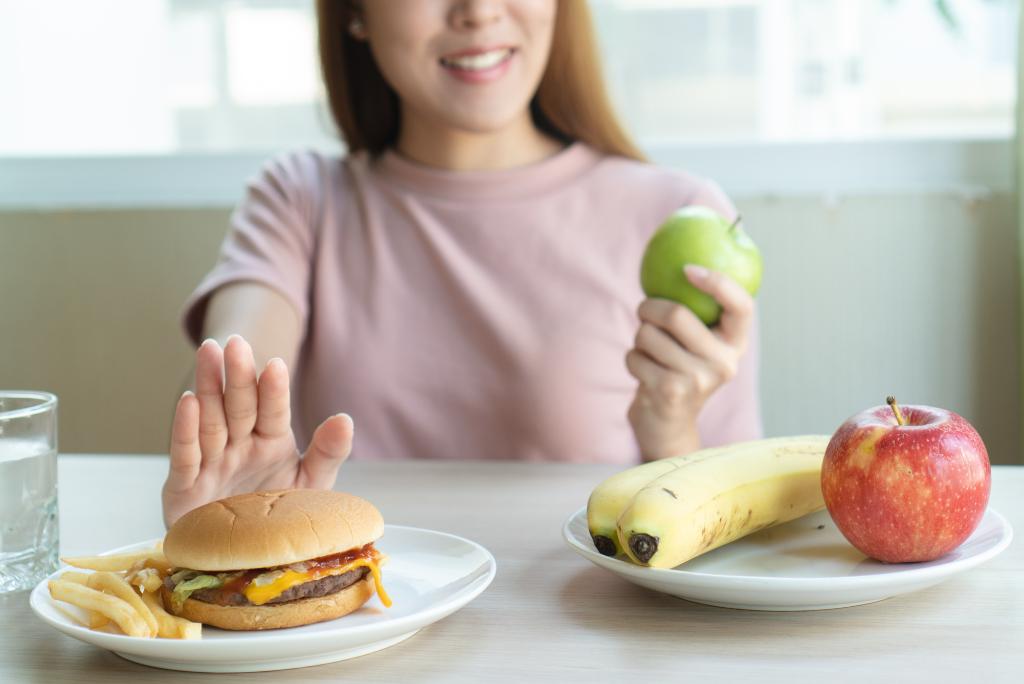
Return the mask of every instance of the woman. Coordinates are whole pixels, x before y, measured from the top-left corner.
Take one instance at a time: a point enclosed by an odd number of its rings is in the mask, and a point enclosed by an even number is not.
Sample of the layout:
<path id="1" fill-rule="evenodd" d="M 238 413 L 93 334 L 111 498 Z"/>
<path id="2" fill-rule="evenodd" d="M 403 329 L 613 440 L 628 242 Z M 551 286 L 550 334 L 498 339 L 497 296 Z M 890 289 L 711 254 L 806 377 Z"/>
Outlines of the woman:
<path id="1" fill-rule="evenodd" d="M 752 299 L 739 285 L 722 275 L 689 265 L 681 274 L 723 304 L 722 321 L 710 331 L 688 309 L 665 300 L 643 299 L 636 273 L 647 238 L 666 216 L 684 204 L 704 204 L 733 217 L 733 206 L 711 182 L 648 165 L 616 122 L 603 89 L 585 0 L 319 0 L 320 62 L 332 112 L 350 152 L 340 159 L 307 152 L 288 155 L 267 164 L 234 214 L 220 260 L 186 305 L 185 326 L 194 340 L 208 338 L 197 350 L 195 394 L 185 393 L 177 405 L 163 503 L 168 524 L 197 504 L 236 492 L 289 486 L 330 487 L 352 447 L 354 424 L 361 426 L 356 454 L 365 458 L 507 458 L 632 463 L 760 435 Z M 295 397 L 289 397 L 289 369 L 293 369 Z"/>

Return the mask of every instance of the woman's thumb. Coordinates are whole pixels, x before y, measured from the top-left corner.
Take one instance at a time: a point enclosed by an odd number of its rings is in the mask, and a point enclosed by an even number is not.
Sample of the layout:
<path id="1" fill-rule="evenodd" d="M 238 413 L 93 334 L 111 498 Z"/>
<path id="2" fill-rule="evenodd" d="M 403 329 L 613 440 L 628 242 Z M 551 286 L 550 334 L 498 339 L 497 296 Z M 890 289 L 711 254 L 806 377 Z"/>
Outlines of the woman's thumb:
<path id="1" fill-rule="evenodd" d="M 354 434 L 354 423 L 351 417 L 343 412 L 327 418 L 315 431 L 302 461 L 302 475 L 300 479 L 301 486 L 326 489 L 331 488 L 335 482 L 339 468 L 351 452 Z"/>

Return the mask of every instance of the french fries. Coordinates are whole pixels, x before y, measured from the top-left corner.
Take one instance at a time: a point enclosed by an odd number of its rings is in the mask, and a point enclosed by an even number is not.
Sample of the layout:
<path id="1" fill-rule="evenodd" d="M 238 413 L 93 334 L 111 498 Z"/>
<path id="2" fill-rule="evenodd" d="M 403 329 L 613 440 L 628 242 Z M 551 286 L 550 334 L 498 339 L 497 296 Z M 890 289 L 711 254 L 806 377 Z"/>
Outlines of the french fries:
<path id="1" fill-rule="evenodd" d="M 147 638 L 158 637 L 184 639 L 200 639 L 202 625 L 170 614 L 164 608 L 160 594 L 162 583 L 171 567 L 162 553 L 162 544 L 151 550 L 106 556 L 87 556 L 61 559 L 70 566 L 95 572 L 67 571 L 47 584 L 53 599 L 71 604 L 85 611 L 85 619 L 64 611 L 76 620 L 93 629 L 103 629 L 113 621 L 125 635 Z"/>
<path id="2" fill-rule="evenodd" d="M 156 594 L 146 593 L 141 596 L 154 615 L 159 625 L 159 636 L 167 638 L 196 639 L 201 638 L 201 623 L 194 622 L 172 615 L 165 610 L 161 600 Z"/>
<path id="3" fill-rule="evenodd" d="M 118 625 L 127 636 L 147 637 L 155 636 L 146 623 L 128 603 L 117 597 L 74 582 L 58 580 L 50 580 L 48 585 L 51 596 L 56 600 L 64 601 L 102 614 Z"/>
<path id="4" fill-rule="evenodd" d="M 101 571 L 91 574 L 88 583 L 89 587 L 114 595 L 129 604 L 140 616 L 154 634 L 158 631 L 157 621 L 149 607 L 126 581 L 122 576 L 109 572 Z"/>
<path id="5" fill-rule="evenodd" d="M 159 592 L 162 582 L 162 576 L 157 570 L 150 568 L 144 568 L 144 569 L 134 572 L 128 574 L 127 579 L 130 584 L 139 588 L 139 592 Z"/>
<path id="6" fill-rule="evenodd" d="M 60 559 L 68 565 L 78 568 L 100 571 L 126 571 L 132 569 L 134 565 L 139 564 L 138 567 L 152 567 L 163 570 L 169 569 L 170 565 L 160 549 L 141 551 L 112 555 L 90 556 L 64 558 Z"/>
<path id="7" fill-rule="evenodd" d="M 94 610 L 83 608 L 87 616 L 84 621 L 77 617 L 73 618 L 77 621 L 92 629 L 101 629 L 110 623 L 110 619 L 104 615 Z M 84 573 L 72 571 L 67 571 L 60 576 L 61 580 L 78 584 L 85 586 L 89 586 L 89 580 L 93 573 Z M 65 611 L 64 611 L 68 616 L 73 614 Z"/>
<path id="8" fill-rule="evenodd" d="M 73 571 L 66 571 L 60 575 L 60 580 L 83 585 L 87 585 L 90 577 L 92 573 L 85 573 Z"/>
<path id="9" fill-rule="evenodd" d="M 97 630 L 102 629 L 110 623 L 110 619 L 106 616 L 94 610 L 87 610 L 88 616 L 87 626 L 91 629 Z"/>

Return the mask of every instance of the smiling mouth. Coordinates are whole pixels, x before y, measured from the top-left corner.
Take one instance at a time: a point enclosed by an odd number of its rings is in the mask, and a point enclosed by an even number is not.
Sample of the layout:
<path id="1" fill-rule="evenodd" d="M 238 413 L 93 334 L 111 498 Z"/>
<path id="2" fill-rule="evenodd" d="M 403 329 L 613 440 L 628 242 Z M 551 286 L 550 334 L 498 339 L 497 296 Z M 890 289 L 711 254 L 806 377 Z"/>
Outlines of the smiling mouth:
<path id="1" fill-rule="evenodd" d="M 446 68 L 472 72 L 491 69 L 510 59 L 516 48 L 500 48 L 485 52 L 469 55 L 464 55 L 456 57 L 442 57 L 439 62 Z"/>

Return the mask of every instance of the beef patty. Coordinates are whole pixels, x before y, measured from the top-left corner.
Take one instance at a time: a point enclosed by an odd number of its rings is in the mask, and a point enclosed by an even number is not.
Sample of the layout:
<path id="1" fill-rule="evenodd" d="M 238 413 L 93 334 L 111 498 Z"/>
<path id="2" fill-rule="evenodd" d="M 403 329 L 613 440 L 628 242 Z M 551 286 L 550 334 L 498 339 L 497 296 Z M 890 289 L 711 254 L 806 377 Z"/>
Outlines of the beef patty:
<path id="1" fill-rule="evenodd" d="M 316 598 L 339 592 L 363 579 L 371 571 L 366 567 L 361 567 L 342 574 L 325 577 L 293 586 L 275 598 L 262 605 L 270 605 L 308 598 Z M 219 588 L 209 588 L 194 591 L 189 597 L 197 600 L 223 606 L 245 606 L 252 605 L 243 592 L 239 591 L 226 592 Z M 165 580 L 168 590 L 173 591 L 173 584 L 169 577 Z"/>

